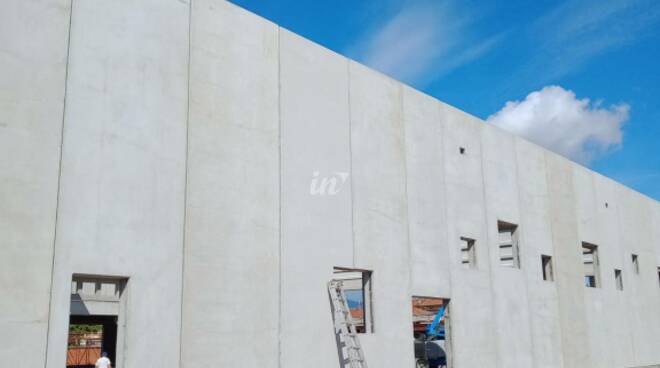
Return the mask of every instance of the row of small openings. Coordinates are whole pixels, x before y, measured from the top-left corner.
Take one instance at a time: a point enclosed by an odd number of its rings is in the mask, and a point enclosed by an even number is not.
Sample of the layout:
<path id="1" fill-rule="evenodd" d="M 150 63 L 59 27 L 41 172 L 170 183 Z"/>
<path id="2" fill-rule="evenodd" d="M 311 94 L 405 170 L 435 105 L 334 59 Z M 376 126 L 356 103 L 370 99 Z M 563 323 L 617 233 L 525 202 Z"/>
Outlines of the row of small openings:
<path id="1" fill-rule="evenodd" d="M 499 246 L 499 253 L 500 265 L 504 267 L 520 268 L 519 246 L 518 239 L 517 225 L 504 222 L 498 220 Z M 597 264 L 594 260 L 596 256 L 597 246 L 583 242 L 583 261 L 585 265 L 585 285 L 588 287 L 597 287 L 599 282 L 596 270 Z M 465 268 L 476 268 L 476 257 L 475 240 L 467 237 L 460 237 L 461 251 L 461 262 Z M 552 257 L 547 255 L 541 255 L 541 262 L 543 279 L 547 281 L 553 281 L 554 277 L 552 267 Z M 615 278 L 617 289 L 623 290 L 623 280 L 621 270 L 615 268 Z M 639 264 L 637 254 L 632 254 L 633 271 L 639 275 Z M 462 155 L 466 154 L 466 147 L 459 147 L 459 153 Z M 660 284 L 660 266 L 658 266 L 658 278 Z M 605 207 L 609 208 L 609 203 L 605 202 Z"/>
<path id="2" fill-rule="evenodd" d="M 501 221 L 498 221 L 498 244 L 500 267 L 520 268 L 519 241 L 518 225 Z M 582 252 L 584 268 L 584 282 L 587 287 L 597 287 L 600 283 L 599 277 L 598 246 L 593 244 L 582 242 Z M 464 237 L 460 237 L 461 264 L 466 268 L 473 269 L 477 267 L 476 246 L 476 240 L 471 238 Z M 541 267 L 543 280 L 548 281 L 554 281 L 554 277 L 552 257 L 548 255 L 541 255 Z M 616 286 L 618 290 L 623 290 L 623 277 L 621 269 L 615 269 L 614 274 Z M 632 254 L 631 259 L 634 273 L 638 275 L 640 271 L 639 264 L 639 258 L 637 254 Z M 660 283 L 660 267 L 658 267 L 658 277 Z"/>
<path id="3" fill-rule="evenodd" d="M 520 268 L 521 264 L 519 250 L 519 237 L 517 225 L 501 221 L 498 221 L 498 246 L 500 267 Z M 476 245 L 476 240 L 471 238 L 464 237 L 460 237 L 461 264 L 464 268 L 473 269 L 477 268 Z M 554 280 L 552 257 L 548 255 L 541 255 L 541 265 L 543 280 L 550 281 Z"/>
<path id="4" fill-rule="evenodd" d="M 598 253 L 598 246 L 590 243 L 582 242 L 582 249 L 584 272 L 584 283 L 586 287 L 595 288 L 600 287 L 600 267 Z M 622 290 L 624 289 L 622 269 L 614 269 L 615 286 L 617 290 Z M 639 265 L 639 257 L 635 254 L 631 254 L 631 260 L 634 274 L 639 274 L 640 270 Z M 660 280 L 660 266 L 659 268 L 659 282 Z"/>
<path id="5" fill-rule="evenodd" d="M 518 226 L 507 222 L 498 221 L 498 244 L 500 265 L 504 267 L 520 268 L 519 243 Z M 476 256 L 475 239 L 464 237 L 460 237 L 461 263 L 466 268 L 476 268 L 477 260 Z"/>

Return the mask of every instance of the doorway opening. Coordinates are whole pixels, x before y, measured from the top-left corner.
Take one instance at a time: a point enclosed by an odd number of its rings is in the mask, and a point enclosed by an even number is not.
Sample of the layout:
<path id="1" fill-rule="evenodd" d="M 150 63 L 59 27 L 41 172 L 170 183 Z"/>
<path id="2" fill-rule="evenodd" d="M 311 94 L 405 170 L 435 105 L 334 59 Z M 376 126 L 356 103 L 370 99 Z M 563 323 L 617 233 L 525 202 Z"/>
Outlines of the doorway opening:
<path id="1" fill-rule="evenodd" d="M 86 368 L 92 368 L 103 352 L 107 353 L 111 362 L 116 362 L 117 330 L 117 316 L 70 316 L 67 356 L 67 367 Z"/>
<path id="2" fill-rule="evenodd" d="M 451 363 L 450 313 L 450 300 L 438 297 L 432 297 L 412 296 L 413 331 L 415 358 L 415 368 L 445 368 L 449 367 Z"/>
<path id="3" fill-rule="evenodd" d="M 124 291 L 127 283 L 127 278 L 86 275 L 73 275 L 71 289 L 66 368 L 93 368 L 98 359 L 105 353 L 111 362 L 113 367 L 121 365 L 116 363 L 122 359 L 118 346 L 122 346 L 120 342 L 123 338 L 123 322 L 126 318 L 121 313 L 125 299 Z"/>

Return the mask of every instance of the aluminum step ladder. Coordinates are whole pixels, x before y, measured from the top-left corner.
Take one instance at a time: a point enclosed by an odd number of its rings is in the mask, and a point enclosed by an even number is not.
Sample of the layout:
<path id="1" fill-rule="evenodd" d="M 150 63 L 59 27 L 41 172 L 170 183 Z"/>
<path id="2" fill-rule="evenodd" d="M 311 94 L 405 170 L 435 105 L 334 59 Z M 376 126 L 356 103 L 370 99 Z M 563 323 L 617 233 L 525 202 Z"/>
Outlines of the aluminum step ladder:
<path id="1" fill-rule="evenodd" d="M 328 289 L 331 300 L 334 313 L 333 319 L 335 326 L 335 331 L 338 335 L 345 348 L 344 366 L 352 368 L 367 368 L 367 366 L 355 327 L 355 322 L 351 316 L 346 297 L 343 288 L 342 281 L 337 280 L 333 280 L 328 283 Z M 344 351 L 342 348 L 342 354 Z"/>

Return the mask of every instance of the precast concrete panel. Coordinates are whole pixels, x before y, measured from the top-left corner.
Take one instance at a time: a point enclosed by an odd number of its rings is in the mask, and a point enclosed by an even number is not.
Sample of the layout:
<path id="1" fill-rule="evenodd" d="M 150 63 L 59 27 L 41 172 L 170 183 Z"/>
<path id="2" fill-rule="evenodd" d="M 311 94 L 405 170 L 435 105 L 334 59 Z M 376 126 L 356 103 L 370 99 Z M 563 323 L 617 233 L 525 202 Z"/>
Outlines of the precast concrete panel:
<path id="1" fill-rule="evenodd" d="M 578 368 L 591 367 L 590 353 L 585 305 L 584 267 L 582 261 L 582 250 L 579 238 L 575 203 L 576 199 L 573 184 L 573 164 L 551 152 L 545 152 L 550 209 L 549 210 L 552 228 L 552 236 L 555 258 L 556 281 L 557 285 L 559 305 L 559 316 L 562 333 L 561 343 L 564 363 L 564 368 Z"/>
<path id="2" fill-rule="evenodd" d="M 496 325 L 499 367 L 534 367 L 532 335 L 530 325 L 530 316 L 525 269 L 536 269 L 540 266 L 532 258 L 533 252 L 528 252 L 528 247 L 535 247 L 526 242 L 525 229 L 520 225 L 519 196 L 515 139 L 511 134 L 499 129 L 488 126 L 481 131 L 482 158 L 487 222 L 488 245 L 493 251 L 490 258 L 494 308 L 492 312 Z M 517 225 L 519 266 L 503 267 L 500 263 L 498 220 Z M 519 337 L 511 340 L 511 334 Z"/>
<path id="3" fill-rule="evenodd" d="M 526 279 L 534 364 L 538 368 L 551 368 L 563 366 L 561 340 L 561 330 L 559 321 L 556 276 L 556 259 L 553 248 L 552 239 L 552 230 L 549 211 L 550 207 L 546 177 L 547 173 L 544 150 L 520 138 L 516 138 L 515 142 L 519 195 L 520 223 L 521 230 L 524 236 L 524 245 L 522 271 L 525 275 Z M 552 273 L 548 276 L 549 280 L 544 280 L 541 265 L 541 255 L 553 257 L 551 261 Z"/>
<path id="4" fill-rule="evenodd" d="M 435 99 L 407 87 L 403 87 L 403 116 L 405 128 L 408 205 L 408 213 L 411 256 L 412 294 L 420 296 L 443 297 L 448 298 L 451 294 L 450 260 L 448 246 L 458 246 L 458 240 L 450 245 L 447 241 L 447 226 L 445 206 L 443 132 L 443 124 L 440 113 L 440 104 Z"/>
<path id="5" fill-rule="evenodd" d="M 633 365 L 643 366 L 657 363 L 658 357 L 657 344 L 649 344 L 650 341 L 657 341 L 660 334 L 660 307 L 657 296 L 647 291 L 657 287 L 657 269 L 652 262 L 655 258 L 650 229 L 652 225 L 650 203 L 641 194 L 627 190 L 624 186 L 618 185 L 619 216 L 621 237 L 620 241 L 624 249 L 625 264 L 624 272 L 629 275 L 630 279 L 628 283 L 629 290 L 626 309 L 630 316 L 628 328 L 632 331 L 633 350 L 635 357 Z M 638 255 L 639 273 L 634 269 L 632 261 L 632 254 Z"/>
<path id="6" fill-rule="evenodd" d="M 617 198 L 617 184 L 606 178 L 594 173 L 590 173 L 593 183 L 594 206 L 592 210 L 596 218 L 595 225 L 597 229 L 596 238 L 597 243 L 602 245 L 603 257 L 602 270 L 605 280 L 602 293 L 599 298 L 595 298 L 591 301 L 587 300 L 585 302 L 589 310 L 591 340 L 592 340 L 592 356 L 597 367 L 622 367 L 633 361 L 633 340 L 629 322 L 631 316 L 627 310 L 627 306 L 629 294 L 629 285 L 632 276 L 627 270 L 626 263 L 628 258 L 621 242 L 621 235 L 619 231 L 619 209 Z M 623 290 L 617 290 L 614 269 L 622 270 Z M 612 340 L 620 342 L 612 345 Z M 618 317 L 612 319 L 613 314 Z M 597 358 L 593 354 L 598 354 Z"/>
<path id="7" fill-rule="evenodd" d="M 318 367 L 337 367 L 339 363 L 327 285 L 332 277 L 334 267 L 354 267 L 351 204 L 351 178 L 348 79 L 348 60 L 281 28 L 280 35 L 281 140 L 282 153 L 281 184 L 282 277 L 281 284 L 281 367 L 307 367 L 311 364 Z"/>
<path id="8" fill-rule="evenodd" d="M 444 127 L 443 142 L 443 155 L 445 186 L 448 255 L 450 263 L 452 290 L 451 298 L 451 349 L 455 366 L 460 367 L 497 367 L 497 351 L 490 272 L 491 266 L 489 261 L 490 253 L 487 239 L 483 179 L 481 163 L 481 146 L 480 137 L 484 124 L 476 118 L 445 104 L 440 103 L 440 116 Z M 462 265 L 459 244 L 461 236 L 475 240 L 476 263 L 474 268 L 466 268 Z"/>
<path id="9" fill-rule="evenodd" d="M 407 366 L 414 364 L 413 356 L 412 323 L 410 283 L 410 257 L 406 195 L 406 161 L 404 127 L 402 104 L 402 85 L 359 64 L 350 62 L 351 145 L 353 176 L 353 207 L 356 266 L 373 270 L 372 282 L 374 333 L 361 336 L 370 365 L 385 367 Z"/>
<path id="10" fill-rule="evenodd" d="M 35 2 L 10 0 L 3 1 L 0 13 L 0 235 L 0 336 L 0 362 L 19 367 L 39 367 L 44 365 L 46 348 L 59 171 L 70 8 L 69 0 L 50 0 Z"/>
<path id="11" fill-rule="evenodd" d="M 73 2 L 66 105 L 64 120 L 61 179 L 47 362 L 47 367 L 62 367 L 66 358 L 71 278 L 74 273 L 128 277 L 129 297 L 124 312 L 126 327 L 119 330 L 125 345 L 118 346 L 119 366 L 144 366 L 177 367 L 179 363 L 186 140 L 187 109 L 189 8 L 187 2 L 151 0 L 136 2 L 125 0 L 112 1 L 86 0 Z"/>
<path id="12" fill-rule="evenodd" d="M 607 341 L 611 341 L 614 336 L 609 330 L 614 324 L 602 319 L 610 313 L 605 311 L 607 301 L 611 302 L 610 292 L 615 289 L 613 274 L 617 243 L 611 244 L 606 237 L 602 236 L 599 226 L 599 221 L 594 181 L 594 177 L 588 171 L 577 165 L 572 165 L 575 196 L 575 204 L 579 239 L 598 246 L 598 286 L 594 288 L 585 288 L 585 297 L 584 301 L 588 332 L 588 339 L 584 346 L 590 350 L 591 366 L 596 367 L 615 367 L 615 360 L 610 360 L 606 350 L 612 351 L 613 349 L 607 346 Z M 616 308 L 616 304 L 609 304 L 612 309 Z"/>
<path id="13" fill-rule="evenodd" d="M 279 66 L 278 27 L 223 0 L 197 0 L 193 2 L 191 20 L 190 108 L 188 138 L 188 171 L 184 271 L 181 367 L 233 366 L 260 367 L 278 367 L 279 302 Z"/>

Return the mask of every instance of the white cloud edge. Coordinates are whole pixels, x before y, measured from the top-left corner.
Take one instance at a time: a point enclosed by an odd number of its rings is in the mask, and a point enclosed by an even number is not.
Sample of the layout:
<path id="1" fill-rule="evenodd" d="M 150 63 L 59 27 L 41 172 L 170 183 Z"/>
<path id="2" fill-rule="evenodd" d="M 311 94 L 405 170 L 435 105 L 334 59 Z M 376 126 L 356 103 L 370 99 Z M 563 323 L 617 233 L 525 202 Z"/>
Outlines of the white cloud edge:
<path id="1" fill-rule="evenodd" d="M 578 99 L 574 92 L 558 86 L 552 85 L 530 93 L 521 101 L 509 101 L 497 112 L 487 118 L 487 122 L 502 128 L 573 160 L 586 165 L 623 145 L 623 127 L 629 118 L 630 106 L 624 102 L 604 107 L 600 101 L 592 102 L 587 98 Z"/>

